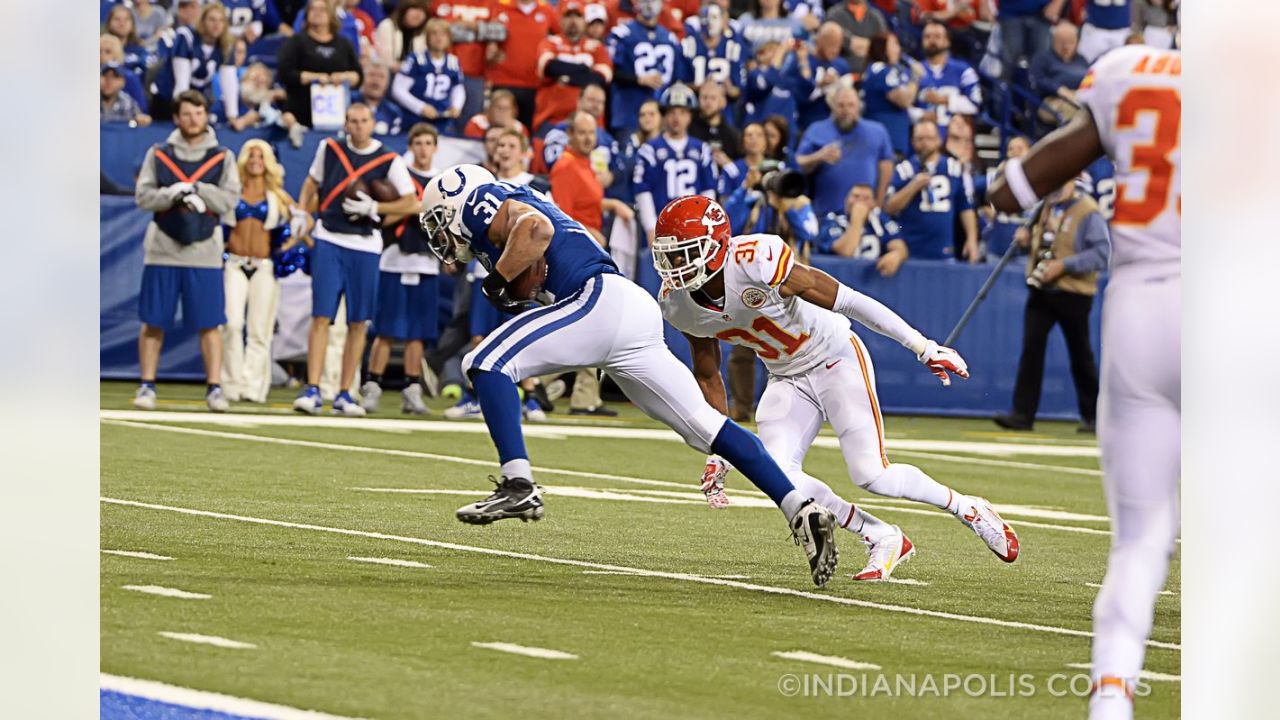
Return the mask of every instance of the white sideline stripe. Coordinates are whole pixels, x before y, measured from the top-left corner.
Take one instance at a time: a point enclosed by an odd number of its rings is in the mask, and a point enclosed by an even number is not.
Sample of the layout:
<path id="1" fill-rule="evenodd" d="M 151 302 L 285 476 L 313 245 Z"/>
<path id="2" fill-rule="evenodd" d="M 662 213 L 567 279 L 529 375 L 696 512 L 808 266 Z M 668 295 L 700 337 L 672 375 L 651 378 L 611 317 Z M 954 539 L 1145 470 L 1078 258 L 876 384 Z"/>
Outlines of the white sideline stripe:
<path id="1" fill-rule="evenodd" d="M 632 571 L 611 571 L 589 570 L 584 570 L 581 574 L 588 575 L 627 575 L 640 577 L 644 577 L 643 574 Z M 728 575 L 708 575 L 703 577 L 718 579 L 722 579 L 741 580 L 750 579 L 751 576 L 743 575 L 730 574 Z"/>
<path id="2" fill-rule="evenodd" d="M 399 429 L 412 431 L 475 434 L 489 434 L 485 424 L 437 420 L 410 420 L 386 418 L 362 418 L 359 423 L 337 417 L 290 415 L 270 415 L 234 413 L 214 415 L 206 412 L 161 412 L 130 410 L 100 410 L 100 419 L 123 421 L 143 421 L 149 423 L 190 423 L 248 428 L 261 426 L 324 427 L 335 429 Z M 1101 457 L 1097 447 L 1085 445 L 1041 445 L 985 441 L 915 440 L 890 436 L 885 443 L 889 450 L 936 452 L 962 452 L 993 456 L 1030 455 L 1048 457 Z M 589 425 L 537 424 L 523 427 L 525 437 L 545 439 L 562 439 L 567 437 L 663 440 L 684 443 L 678 434 L 666 428 L 609 427 Z M 814 442 L 817 447 L 838 448 L 838 438 L 820 435 Z"/>
<path id="3" fill-rule="evenodd" d="M 592 569 L 630 572 L 647 576 L 782 595 L 838 604 L 934 618 L 1083 638 L 1093 638 L 1093 633 L 1087 631 L 917 608 L 822 594 L 814 592 L 714 578 L 693 574 L 658 571 L 480 547 L 420 538 L 254 517 L 107 497 L 99 497 L 103 503 L 264 525 L 402 542 L 445 549 Z M 1181 652 L 1181 644 L 1148 640 L 1148 646 Z"/>
<path id="4" fill-rule="evenodd" d="M 104 554 L 141 559 L 161 561 L 168 561 L 173 560 L 173 557 L 161 555 L 140 551 L 109 550 L 104 549 L 100 551 Z"/>
<path id="5" fill-rule="evenodd" d="M 1152 681 L 1173 682 L 1181 682 L 1181 676 L 1172 674 L 1161 673 L 1152 671 L 1142 670 L 1139 673 L 1139 678 Z M 1092 663 L 1068 663 L 1066 667 L 1075 669 L 1092 670 Z"/>
<path id="6" fill-rule="evenodd" d="M 1044 471 L 1072 475 L 1078 475 L 1090 477 L 1102 477 L 1102 472 L 1096 469 L 1080 468 L 1018 461 L 998 460 L 902 449 L 898 448 L 890 448 L 895 454 L 937 460 L 984 466 Z"/>
<path id="7" fill-rule="evenodd" d="M 100 689 L 195 709 L 200 709 L 265 720 L 351 720 L 355 719 L 216 693 L 198 690 L 152 681 L 100 673 Z"/>
<path id="8" fill-rule="evenodd" d="M 349 556 L 346 558 L 351 561 L 382 565 L 412 568 L 431 568 L 431 565 L 415 561 L 406 560 L 391 558 L 371 557 Z"/>
<path id="9" fill-rule="evenodd" d="M 471 646 L 475 647 L 542 659 L 567 660 L 577 660 L 580 656 L 556 650 L 524 646 L 502 642 L 471 642 Z"/>
<path id="10" fill-rule="evenodd" d="M 1170 596 L 1175 596 L 1178 594 L 1172 591 L 1166 590 L 1160 590 L 1157 595 Z M 1101 583 L 1086 582 L 1085 585 L 1092 588 L 1101 589 L 1102 585 Z"/>
<path id="11" fill-rule="evenodd" d="M 221 637 L 190 633 L 181 633 L 165 631 L 160 631 L 158 634 L 164 637 L 175 640 L 200 644 L 206 644 L 229 649 L 256 649 L 256 645 Z"/>
<path id="12" fill-rule="evenodd" d="M 881 670 L 881 666 L 871 663 L 862 662 L 836 656 L 827 656 L 804 651 L 775 651 L 770 654 L 779 658 L 826 665 L 852 670 Z"/>
<path id="13" fill-rule="evenodd" d="M 213 596 L 207 594 L 190 592 L 177 589 L 154 585 L 123 585 L 122 589 L 143 593 L 167 597 L 183 599 L 198 599 L 200 600 L 209 599 Z"/>

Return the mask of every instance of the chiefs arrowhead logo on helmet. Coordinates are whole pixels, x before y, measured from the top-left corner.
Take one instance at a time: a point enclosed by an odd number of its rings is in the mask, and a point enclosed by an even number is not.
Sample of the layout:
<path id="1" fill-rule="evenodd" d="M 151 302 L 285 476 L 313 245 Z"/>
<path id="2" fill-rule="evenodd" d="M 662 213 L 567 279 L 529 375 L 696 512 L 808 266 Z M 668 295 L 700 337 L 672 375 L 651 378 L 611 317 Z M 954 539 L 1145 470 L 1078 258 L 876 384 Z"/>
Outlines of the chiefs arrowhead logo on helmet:
<path id="1" fill-rule="evenodd" d="M 696 290 L 712 278 L 723 268 L 731 236 L 730 224 L 726 213 L 718 203 L 703 196 L 689 196 L 673 200 L 662 210 L 657 220 L 653 248 L 653 260 L 656 270 L 666 285 L 674 289 Z"/>

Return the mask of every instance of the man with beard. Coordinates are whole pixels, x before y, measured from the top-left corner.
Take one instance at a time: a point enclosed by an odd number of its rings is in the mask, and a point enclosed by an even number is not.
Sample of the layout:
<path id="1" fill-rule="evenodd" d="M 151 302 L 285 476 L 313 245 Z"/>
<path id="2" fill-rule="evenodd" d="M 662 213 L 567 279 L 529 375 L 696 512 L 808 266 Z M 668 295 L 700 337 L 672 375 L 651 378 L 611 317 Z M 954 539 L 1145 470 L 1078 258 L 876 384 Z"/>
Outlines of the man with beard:
<path id="1" fill-rule="evenodd" d="M 977 73 L 970 65 L 950 57 L 950 41 L 947 26 L 939 21 L 930 21 L 924 26 L 922 42 L 925 58 L 924 73 L 920 81 L 916 105 L 932 115 L 944 140 L 951 117 L 956 114 L 975 115 L 983 102 Z"/>
<path id="2" fill-rule="evenodd" d="M 952 259 L 956 256 L 955 239 L 957 218 L 963 229 L 964 239 L 961 255 L 972 263 L 978 263 L 977 222 L 974 204 L 972 179 L 964 170 L 960 161 L 943 153 L 937 124 L 924 118 L 913 127 L 912 142 L 916 155 L 898 164 L 893 172 L 892 193 L 884 203 L 884 209 L 899 222 L 910 256 L 922 259 Z"/>
<path id="3" fill-rule="evenodd" d="M 612 62 L 604 43 L 585 37 L 586 22 L 583 16 L 583 6 L 579 0 L 568 0 L 561 7 L 561 34 L 547 37 L 540 43 L 538 53 L 538 71 L 543 80 L 536 96 L 533 127 L 536 133 L 548 126 L 562 122 L 576 109 L 581 92 L 588 85 L 607 85 L 612 79 Z"/>
<path id="4" fill-rule="evenodd" d="M 689 128 L 690 135 L 711 145 L 717 166 L 722 167 L 731 163 L 732 159 L 740 156 L 741 136 L 739 132 L 730 122 L 725 111 L 727 104 L 726 87 L 718 82 L 712 81 L 702 84 L 698 91 L 698 111 Z"/>
<path id="5" fill-rule="evenodd" d="M 831 116 L 810 126 L 805 132 L 798 147 L 796 160 L 800 171 L 812 177 L 814 211 L 819 217 L 842 210 L 847 190 L 858 183 L 875 186 L 877 205 L 882 203 L 888 186 L 895 156 L 887 130 L 878 122 L 861 118 L 861 104 L 857 91 L 844 85 L 830 97 Z"/>

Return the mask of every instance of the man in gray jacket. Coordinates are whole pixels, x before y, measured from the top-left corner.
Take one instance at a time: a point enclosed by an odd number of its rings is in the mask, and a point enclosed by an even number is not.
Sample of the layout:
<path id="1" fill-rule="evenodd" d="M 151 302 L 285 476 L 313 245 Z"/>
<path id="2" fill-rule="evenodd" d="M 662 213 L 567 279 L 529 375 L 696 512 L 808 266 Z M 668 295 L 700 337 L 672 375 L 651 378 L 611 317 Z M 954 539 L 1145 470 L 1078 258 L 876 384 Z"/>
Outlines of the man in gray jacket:
<path id="1" fill-rule="evenodd" d="M 202 94 L 188 90 L 177 97 L 174 119 L 177 128 L 162 145 L 153 146 L 146 154 L 136 184 L 136 199 L 139 207 L 155 214 L 144 236 L 144 268 L 140 298 L 141 329 L 139 339 L 140 386 L 132 403 L 140 409 L 154 409 L 156 401 L 155 378 L 166 327 L 172 327 L 180 300 L 185 326 L 198 328 L 208 385 L 206 399 L 210 411 L 223 412 L 230 406 L 218 382 L 221 374 L 222 342 L 218 327 L 225 323 L 222 264 L 223 238 L 220 217 L 234 208 L 241 190 L 235 156 L 220 144 L 208 123 L 208 102 Z"/>

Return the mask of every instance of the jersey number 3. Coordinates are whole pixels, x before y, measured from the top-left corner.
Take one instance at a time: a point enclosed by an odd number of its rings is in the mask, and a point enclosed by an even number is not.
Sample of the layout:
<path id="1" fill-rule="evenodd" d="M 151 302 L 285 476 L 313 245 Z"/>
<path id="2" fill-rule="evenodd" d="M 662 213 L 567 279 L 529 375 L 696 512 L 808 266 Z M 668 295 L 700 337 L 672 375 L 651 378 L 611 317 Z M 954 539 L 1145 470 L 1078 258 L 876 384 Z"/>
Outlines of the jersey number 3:
<path id="1" fill-rule="evenodd" d="M 1170 155 L 1178 146 L 1180 135 L 1181 105 L 1179 91 L 1172 88 L 1138 87 L 1128 91 L 1118 105 L 1116 126 L 1119 131 L 1134 127 L 1141 115 L 1148 113 L 1155 115 L 1154 131 L 1151 143 L 1132 145 L 1131 168 L 1146 170 L 1148 177 L 1142 197 L 1130 198 L 1126 187 L 1119 187 L 1115 198 L 1113 224 L 1146 225 L 1157 218 L 1165 209 L 1169 201 L 1170 185 L 1174 170 Z M 1180 197 L 1178 203 L 1180 214 Z"/>
<path id="2" fill-rule="evenodd" d="M 783 351 L 788 356 L 794 355 L 811 336 L 802 332 L 799 336 L 793 336 L 766 316 L 758 316 L 752 324 L 752 329 L 774 340 L 781 349 L 767 339 L 742 328 L 734 328 L 717 333 L 716 338 L 735 344 L 750 347 L 764 360 L 777 360 Z"/>

